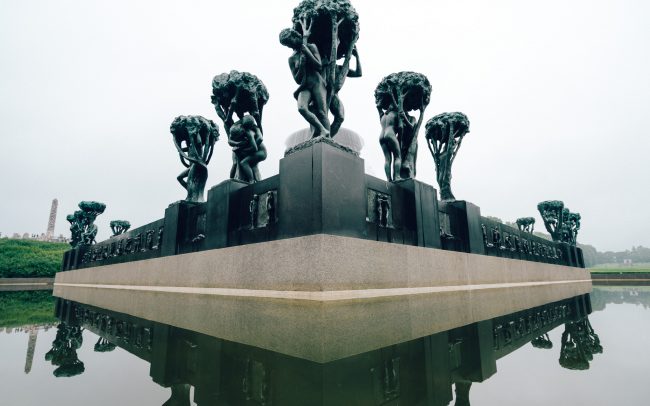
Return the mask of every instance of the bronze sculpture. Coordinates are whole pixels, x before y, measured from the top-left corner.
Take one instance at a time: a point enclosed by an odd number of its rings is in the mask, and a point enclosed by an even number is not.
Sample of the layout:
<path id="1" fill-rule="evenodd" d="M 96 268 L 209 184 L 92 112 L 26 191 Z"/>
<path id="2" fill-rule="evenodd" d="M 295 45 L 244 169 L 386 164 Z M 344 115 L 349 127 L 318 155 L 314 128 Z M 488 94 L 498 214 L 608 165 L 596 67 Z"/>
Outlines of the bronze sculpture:
<path id="1" fill-rule="evenodd" d="M 361 77 L 361 69 L 355 45 L 359 35 L 358 15 L 348 0 L 304 0 L 294 10 L 292 21 L 294 27 L 283 30 L 280 34 L 280 43 L 294 50 L 288 61 L 294 79 L 299 86 L 294 95 L 297 101 L 299 112 L 310 125 L 312 137 L 325 136 L 334 138 L 344 119 L 344 110 L 338 94 L 347 77 Z M 349 70 L 350 62 L 353 55 L 356 59 L 356 70 Z M 332 112 L 334 119 L 330 125 L 328 112 Z M 337 65 L 337 60 L 343 58 L 343 65 Z"/>
<path id="2" fill-rule="evenodd" d="M 435 116 L 428 121 L 426 125 L 426 136 L 427 144 L 432 155 L 436 166 L 437 182 L 440 188 L 440 192 L 441 200 L 456 200 L 451 190 L 451 167 L 463 140 L 464 136 L 469 132 L 469 120 L 465 114 L 458 112 L 452 112 L 450 113 L 443 113 Z"/>
<path id="3" fill-rule="evenodd" d="M 567 243 L 575 246 L 577 243 L 577 235 L 580 228 L 581 215 L 578 213 L 572 213 L 569 209 L 565 207 L 563 201 L 546 201 L 538 203 L 538 209 L 543 220 L 546 228 L 554 241 Z"/>
<path id="4" fill-rule="evenodd" d="M 544 223 L 546 229 L 549 233 L 554 241 L 563 241 L 562 236 L 562 231 L 564 227 L 564 204 L 562 201 L 555 200 L 551 201 L 544 201 L 539 203 L 537 207 Z"/>
<path id="5" fill-rule="evenodd" d="M 565 330 L 562 334 L 561 339 L 561 346 L 559 362 L 562 367 L 573 370 L 584 370 L 589 369 L 594 354 L 598 354 L 603 352 L 603 348 L 598 337 L 590 323 L 587 316 L 576 321 L 565 323 Z"/>
<path id="6" fill-rule="evenodd" d="M 80 209 L 71 214 L 66 217 L 67 221 L 71 224 L 70 228 L 71 234 L 70 244 L 74 248 L 91 245 L 95 243 L 95 238 L 98 230 L 94 222 L 97 216 L 103 213 L 106 207 L 104 203 L 93 201 L 83 201 L 78 204 Z"/>
<path id="7" fill-rule="evenodd" d="M 131 225 L 130 222 L 123 220 L 114 220 L 109 223 L 114 236 L 116 236 L 124 233 L 128 231 Z"/>
<path id="8" fill-rule="evenodd" d="M 257 164 L 267 158 L 267 152 L 263 142 L 262 118 L 263 108 L 269 98 L 268 92 L 262 81 L 254 75 L 247 72 L 241 72 L 233 71 L 215 76 L 212 82 L 213 95 L 211 99 L 217 114 L 223 122 L 229 144 L 233 150 L 233 163 L 230 173 L 230 178 L 252 183 L 261 180 L 261 176 Z M 238 120 L 234 121 L 233 115 L 237 116 Z"/>
<path id="9" fill-rule="evenodd" d="M 391 181 L 414 178 L 416 174 L 417 144 L 417 134 L 422 123 L 424 111 L 430 100 L 431 86 L 426 76 L 415 72 L 397 72 L 389 75 L 382 79 L 375 90 L 375 100 L 382 127 L 380 142 L 385 158 L 385 168 L 387 179 Z M 406 113 L 416 110 L 420 112 L 417 120 Z"/>
<path id="10" fill-rule="evenodd" d="M 532 217 L 524 217 L 516 219 L 516 223 L 517 225 L 519 230 L 525 232 L 530 233 L 532 234 L 534 230 L 535 219 Z"/>
<path id="11" fill-rule="evenodd" d="M 187 191 L 186 202 L 199 202 L 203 201 L 204 190 L 208 175 L 207 166 L 212 156 L 214 144 L 219 138 L 218 126 L 212 121 L 199 116 L 179 116 L 171 123 L 170 130 L 182 164 L 187 168 L 176 178 Z"/>

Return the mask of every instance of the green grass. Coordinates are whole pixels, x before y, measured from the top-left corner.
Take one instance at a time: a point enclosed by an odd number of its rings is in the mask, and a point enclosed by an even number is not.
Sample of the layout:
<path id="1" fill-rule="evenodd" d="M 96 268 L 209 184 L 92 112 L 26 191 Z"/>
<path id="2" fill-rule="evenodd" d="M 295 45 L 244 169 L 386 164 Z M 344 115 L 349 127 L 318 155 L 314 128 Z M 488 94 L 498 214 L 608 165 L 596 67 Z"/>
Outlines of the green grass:
<path id="1" fill-rule="evenodd" d="M 55 301 L 51 291 L 10 291 L 6 292 L 0 292 L 0 327 L 16 327 L 34 324 L 43 324 L 56 323 L 57 319 L 54 316 L 54 305 Z"/>
<path id="2" fill-rule="evenodd" d="M 67 244 L 63 243 L 56 243 L 28 240 L 6 239 L 0 239 L 0 278 L 4 278 L 21 277 L 25 278 L 34 277 L 53 277 L 57 271 L 61 269 L 63 253 L 71 247 Z"/>
<path id="3" fill-rule="evenodd" d="M 632 267 L 618 267 L 614 268 L 591 268 L 588 270 L 592 273 L 616 274 L 623 273 L 650 273 L 650 267 L 643 268 L 639 267 L 640 268 Z"/>

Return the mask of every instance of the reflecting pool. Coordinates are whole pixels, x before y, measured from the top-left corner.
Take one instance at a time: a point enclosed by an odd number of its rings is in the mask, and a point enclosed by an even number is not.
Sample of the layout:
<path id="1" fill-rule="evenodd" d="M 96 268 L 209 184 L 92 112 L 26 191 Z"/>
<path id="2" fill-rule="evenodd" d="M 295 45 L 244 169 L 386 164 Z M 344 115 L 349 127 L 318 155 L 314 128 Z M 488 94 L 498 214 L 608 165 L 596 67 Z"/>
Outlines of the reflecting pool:
<path id="1" fill-rule="evenodd" d="M 594 286 L 592 294 L 580 294 L 412 339 L 334 359 L 328 356 L 324 362 L 266 349 L 158 321 L 61 298 L 53 298 L 48 291 L 20 292 L 0 292 L 0 358 L 0 404 L 15 405 L 334 405 L 583 405 L 646 404 L 650 394 L 647 375 L 650 371 L 650 286 Z M 340 334 L 340 347 L 356 338 Z M 209 317 L 198 313 L 195 317 L 203 325 Z M 388 330 L 387 320 L 377 319 L 378 325 Z M 361 340 L 370 347 L 382 341 Z M 280 342 L 272 348 L 285 348 Z"/>

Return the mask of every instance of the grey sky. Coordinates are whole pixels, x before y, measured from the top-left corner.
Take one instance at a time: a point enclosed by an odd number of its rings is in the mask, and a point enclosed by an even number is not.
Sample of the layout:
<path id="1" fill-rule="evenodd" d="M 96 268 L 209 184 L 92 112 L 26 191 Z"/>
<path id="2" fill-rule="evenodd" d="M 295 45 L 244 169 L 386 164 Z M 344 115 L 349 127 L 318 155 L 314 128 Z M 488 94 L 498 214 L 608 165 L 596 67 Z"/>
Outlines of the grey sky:
<path id="1" fill-rule="evenodd" d="M 361 134 L 366 145 L 362 153 L 368 173 L 383 178 L 383 157 L 378 143 L 379 125 L 372 91 L 383 76 L 395 71 L 412 70 L 428 75 L 434 90 L 424 120 L 443 111 L 462 111 L 470 117 L 471 129 L 454 164 L 452 187 L 456 196 L 480 205 L 482 213 L 507 220 L 534 215 L 543 229 L 535 207 L 540 200 L 559 199 L 583 217 L 580 242 L 594 244 L 599 250 L 650 246 L 648 198 L 650 144 L 646 122 L 650 109 L 650 2 L 638 0 L 506 1 L 397 1 L 353 0 L 360 17 L 361 33 L 358 46 L 364 71 L 363 78 L 347 80 L 340 96 L 346 108 L 345 126 Z M 278 43 L 278 32 L 289 25 L 295 0 L 199 1 L 43 1 L 3 0 L 0 4 L 0 170 L 0 231 L 5 235 L 15 232 L 44 233 L 52 197 L 60 199 L 56 233 L 69 234 L 65 214 L 73 212 L 81 199 L 107 202 L 107 211 L 98 219 L 101 239 L 108 237 L 110 219 L 129 219 L 136 226 L 162 217 L 166 205 L 185 196 L 175 178 L 182 169 L 169 134 L 169 125 L 176 115 L 201 114 L 222 126 L 210 103 L 211 79 L 216 74 L 234 69 L 252 72 L 263 80 L 272 95 L 264 113 L 265 142 L 270 155 L 260 166 L 263 176 L 276 175 L 287 135 L 307 125 L 297 112 L 292 93 L 296 88 L 286 63 L 291 51 Z M 208 188 L 227 178 L 231 161 L 224 131 L 209 168 Z M 435 185 L 434 163 L 424 144 L 421 131 L 417 179 Z"/>

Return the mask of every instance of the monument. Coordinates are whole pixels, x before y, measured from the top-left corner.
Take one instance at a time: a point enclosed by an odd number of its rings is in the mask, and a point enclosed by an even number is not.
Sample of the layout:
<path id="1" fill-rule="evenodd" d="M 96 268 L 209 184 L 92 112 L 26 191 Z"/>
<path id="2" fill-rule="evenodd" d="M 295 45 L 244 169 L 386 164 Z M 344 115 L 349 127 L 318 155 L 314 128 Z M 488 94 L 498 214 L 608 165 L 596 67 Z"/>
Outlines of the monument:
<path id="1" fill-rule="evenodd" d="M 54 232 L 56 220 L 57 211 L 58 207 L 58 199 L 54 198 L 52 202 L 49 216 L 47 229 L 45 237 L 45 240 L 48 241 L 52 240 L 54 237 Z"/>
<path id="2" fill-rule="evenodd" d="M 258 163 L 266 159 L 267 153 L 262 138 L 262 116 L 263 108 L 269 98 L 268 91 L 260 79 L 247 72 L 232 71 L 215 76 L 212 83 L 213 94 L 212 100 L 216 113 L 221 119 L 228 137 L 228 144 L 233 148 L 233 164 L 230 174 L 230 178 L 248 182 L 255 182 L 261 180 L 261 176 L 257 167 Z M 237 115 L 238 120 L 234 122 L 233 114 Z"/>
<path id="3" fill-rule="evenodd" d="M 470 125 L 467 116 L 458 112 L 437 114 L 427 122 L 425 139 L 435 161 L 439 191 L 416 177 L 419 131 L 432 96 L 432 86 L 426 74 L 408 71 L 386 74 L 374 91 L 374 102 L 379 114 L 380 145 L 385 157 L 386 180 L 366 174 L 359 144 L 345 146 L 337 141 L 345 114 L 339 93 L 347 77 L 360 77 L 361 69 L 356 43 L 360 32 L 358 15 L 348 0 L 303 0 L 294 10 L 291 26 L 280 33 L 280 43 L 292 49 L 288 65 L 298 87 L 293 93 L 299 112 L 310 126 L 304 141 L 290 144 L 279 163 L 279 174 L 263 178 L 256 166 L 267 157 L 262 118 L 269 94 L 261 79 L 248 72 L 231 71 L 213 76 L 211 101 L 228 137 L 228 146 L 217 144 L 219 129 L 212 120 L 199 116 L 177 116 L 170 128 L 175 149 L 186 169 L 177 178 L 187 192 L 185 199 L 169 204 L 161 218 L 137 227 L 113 222 L 113 236 L 97 242 L 94 220 L 106 207 L 98 202 L 80 202 L 78 211 L 67 217 L 71 224 L 72 249 L 65 253 L 62 269 L 56 276 L 54 294 L 66 300 L 60 313 L 69 315 L 76 302 L 144 318 L 155 313 L 162 323 L 189 328 L 188 323 L 210 315 L 198 328 L 205 334 L 271 350 L 287 344 L 283 353 L 321 363 L 369 351 L 368 343 L 361 340 L 340 345 L 341 335 L 374 333 L 381 342 L 373 342 L 370 349 L 424 338 L 448 328 L 455 328 L 585 294 L 591 289 L 591 277 L 585 268 L 581 249 L 574 244 L 582 220 L 557 201 L 540 203 L 540 213 L 553 241 L 533 234 L 533 220 L 524 219 L 514 228 L 481 214 L 479 206 L 456 198 L 451 190 L 451 168 Z M 232 149 L 232 169 L 205 193 L 212 151 L 221 146 Z M 67 351 L 63 374 L 81 373 L 84 367 L 74 351 Z M 479 351 L 494 351 L 494 329 L 471 333 L 486 338 Z M 61 330 L 61 341 L 74 349 L 75 330 Z M 186 386 L 177 386 L 171 391 L 182 398 L 187 392 Z M 529 341 L 546 333 L 538 329 L 526 336 Z M 388 376 L 388 394 L 396 392 L 395 382 Z M 388 330 L 378 330 L 385 318 L 392 321 Z M 477 373 L 489 376 L 490 364 Z M 468 393 L 471 379 L 459 387 Z M 137 340 L 150 340 L 145 330 Z M 437 349 L 448 351 L 447 341 Z M 263 341 L 268 331 L 272 340 Z"/>
<path id="4" fill-rule="evenodd" d="M 394 181 L 413 178 L 416 173 L 417 145 L 417 137 L 423 118 L 425 110 L 430 100 L 431 86 L 426 76 L 415 72 L 397 72 L 384 77 L 375 90 L 375 101 L 382 127 L 380 138 L 380 144 L 385 156 L 385 168 L 387 180 Z M 415 110 L 419 111 L 418 119 L 408 115 L 407 113 Z"/>
<path id="5" fill-rule="evenodd" d="M 292 49 L 293 53 L 289 58 L 289 65 L 292 75 L 298 86 L 294 93 L 299 112 L 311 126 L 312 137 L 335 137 L 344 119 L 344 107 L 338 95 L 347 77 L 360 77 L 362 73 L 356 44 L 359 34 L 358 14 L 348 0 L 304 0 L 293 10 L 292 27 L 281 31 L 279 38 L 281 44 Z M 350 61 L 353 56 L 356 60 L 356 68 L 350 71 Z M 333 120 L 330 124 L 329 111 L 334 116 Z M 337 64 L 338 59 L 343 59 L 342 65 Z"/>

